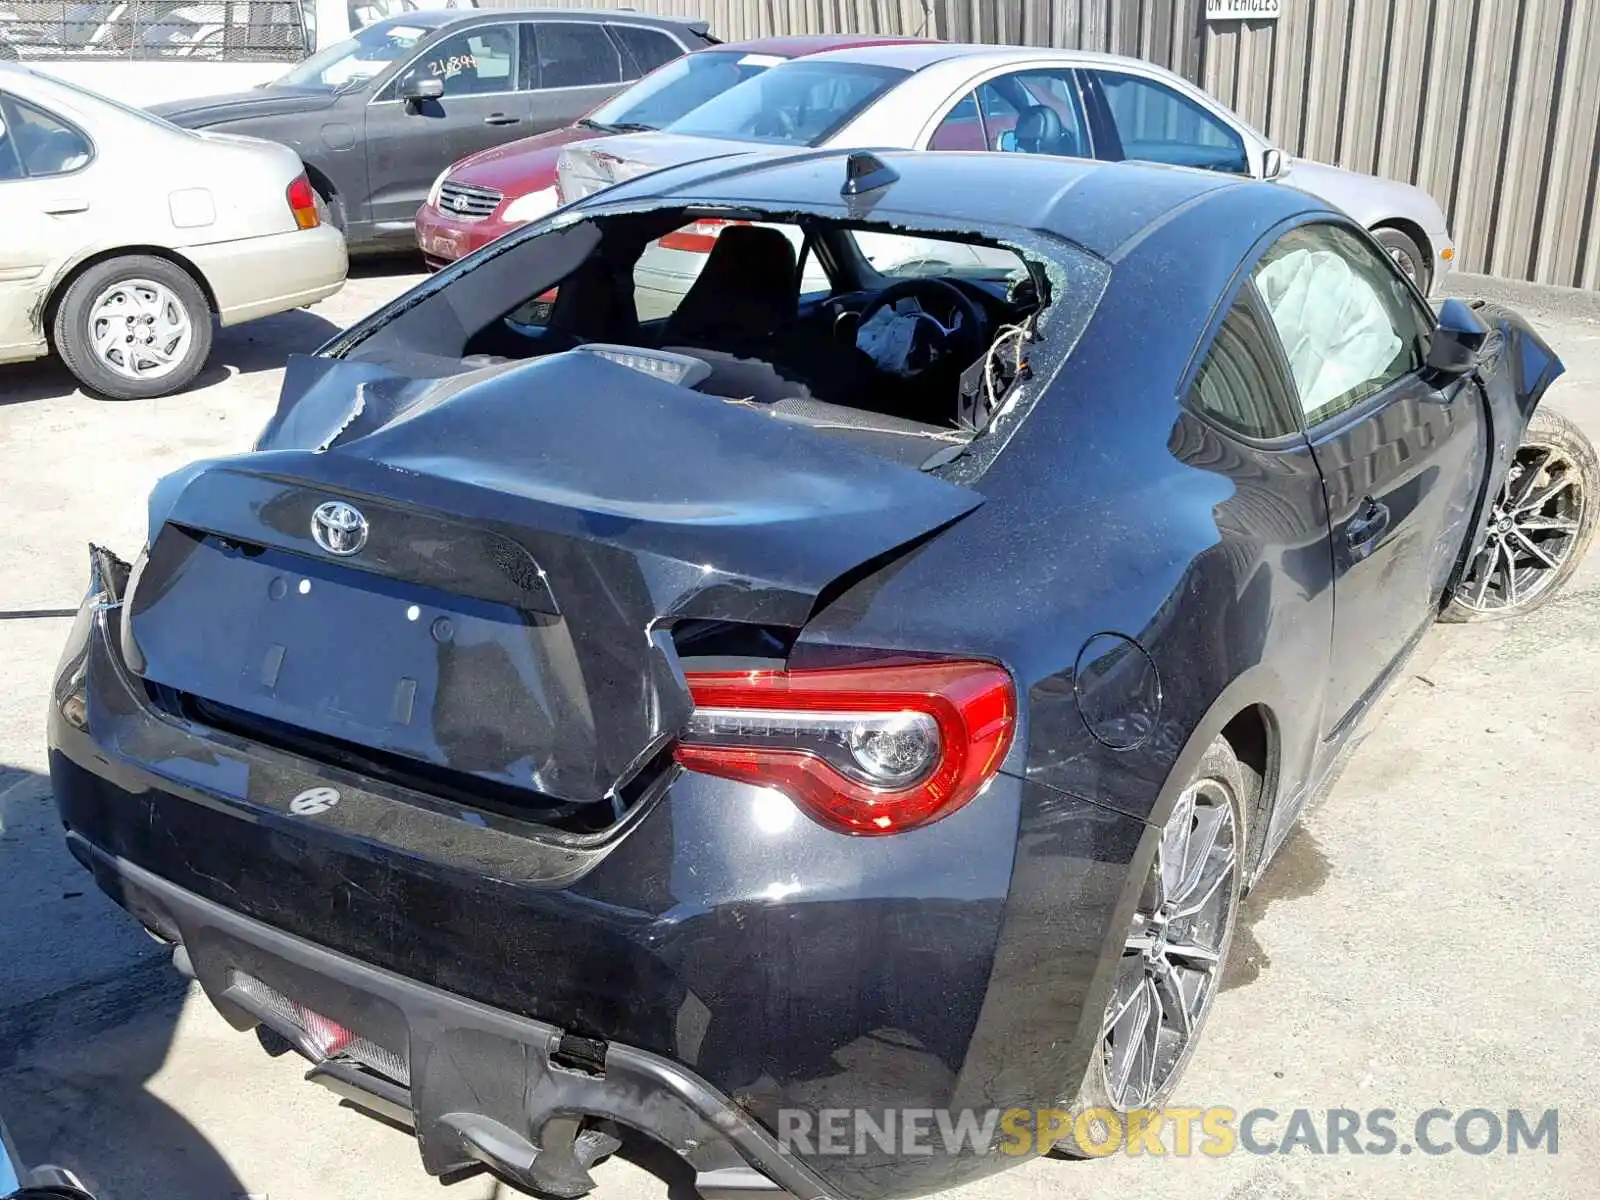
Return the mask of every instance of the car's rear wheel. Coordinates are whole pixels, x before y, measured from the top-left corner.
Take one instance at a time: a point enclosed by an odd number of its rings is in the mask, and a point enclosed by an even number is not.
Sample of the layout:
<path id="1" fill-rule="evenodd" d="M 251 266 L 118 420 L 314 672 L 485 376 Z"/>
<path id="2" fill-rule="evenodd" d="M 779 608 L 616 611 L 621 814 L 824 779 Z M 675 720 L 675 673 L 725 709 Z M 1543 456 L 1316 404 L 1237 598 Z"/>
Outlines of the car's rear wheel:
<path id="1" fill-rule="evenodd" d="M 1432 274 L 1428 257 L 1416 240 L 1401 230 L 1391 227 L 1380 227 L 1372 231 L 1373 237 L 1390 255 L 1400 269 L 1426 294 L 1431 286 Z"/>
<path id="2" fill-rule="evenodd" d="M 1103 1015 L 1101 1040 L 1075 1108 L 1081 1113 L 1097 1109 L 1120 1113 L 1158 1107 L 1170 1096 L 1195 1050 L 1205 1019 L 1220 987 L 1241 897 L 1247 833 L 1242 800 L 1250 793 L 1246 775 L 1226 740 L 1213 741 L 1162 828 L 1156 856 L 1124 940 L 1117 976 Z M 1087 1152 L 1071 1138 L 1057 1148 L 1070 1157 Z"/>
<path id="3" fill-rule="evenodd" d="M 69 286 L 57 309 L 53 329 L 54 346 L 65 364 L 86 390 L 109 399 L 139 399 L 164 395 L 180 390 L 192 381 L 207 360 L 212 342 L 212 315 L 206 297 L 189 273 L 167 259 L 130 254 L 94 265 Z"/>
<path id="4" fill-rule="evenodd" d="M 1507 480 L 1491 510 L 1488 536 L 1440 618 L 1445 621 L 1462 622 L 1490 620 L 1529 612 L 1551 599 L 1579 565 L 1594 535 L 1600 494 L 1600 461 L 1587 437 L 1563 415 L 1543 408 L 1536 410 L 1514 458 Z"/>

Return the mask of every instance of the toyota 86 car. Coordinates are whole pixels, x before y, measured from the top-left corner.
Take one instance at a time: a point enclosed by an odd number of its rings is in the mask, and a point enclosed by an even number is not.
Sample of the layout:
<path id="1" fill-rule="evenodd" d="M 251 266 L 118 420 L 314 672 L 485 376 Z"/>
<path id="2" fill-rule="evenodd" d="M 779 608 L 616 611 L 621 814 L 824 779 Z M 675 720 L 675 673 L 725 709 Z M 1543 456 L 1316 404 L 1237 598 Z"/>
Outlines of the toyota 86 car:
<path id="1" fill-rule="evenodd" d="M 683 166 L 624 183 L 510 234 L 443 271 L 288 369 L 278 410 L 250 453 L 191 464 L 153 490 L 147 542 L 131 565 L 101 548 L 53 690 L 49 764 L 71 850 L 241 1028 L 265 1026 L 309 1059 L 308 1078 L 414 1129 L 430 1173 L 482 1164 L 530 1190 L 577 1197 L 628 1128 L 682 1155 L 706 1200 L 923 1195 L 1017 1161 L 978 1145 L 913 1155 L 868 1138 L 842 1158 L 792 1134 L 838 1109 L 870 1112 L 1156 1106 L 1173 1092 L 1216 994 L 1241 900 L 1431 622 L 1524 612 L 1560 587 L 1592 535 L 1595 456 L 1570 425 L 1535 408 L 1562 364 L 1513 313 L 1449 300 L 1437 315 L 1360 225 L 1303 192 L 1202 171 L 1019 155 L 814 153 Z M 653 243 L 706 218 L 731 222 L 673 311 L 641 320 L 633 274 Z M 860 244 L 883 231 L 928 242 L 917 270 L 881 273 Z M 804 292 L 796 244 L 827 284 Z"/>

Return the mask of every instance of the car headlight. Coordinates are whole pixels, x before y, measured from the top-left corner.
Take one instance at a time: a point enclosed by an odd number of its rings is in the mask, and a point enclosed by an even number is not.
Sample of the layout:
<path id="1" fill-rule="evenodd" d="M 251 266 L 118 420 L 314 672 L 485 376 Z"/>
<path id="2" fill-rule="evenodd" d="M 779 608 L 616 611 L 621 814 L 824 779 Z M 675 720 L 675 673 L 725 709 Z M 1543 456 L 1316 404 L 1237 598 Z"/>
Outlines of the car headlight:
<path id="1" fill-rule="evenodd" d="M 427 194 L 426 204 L 431 207 L 437 208 L 439 204 L 441 189 L 452 168 L 448 167 L 440 172 L 433 182 Z"/>
<path id="2" fill-rule="evenodd" d="M 524 223 L 539 219 L 560 207 L 561 201 L 558 190 L 554 185 L 541 190 L 528 193 L 516 198 L 506 205 L 502 215 L 502 221 Z"/>

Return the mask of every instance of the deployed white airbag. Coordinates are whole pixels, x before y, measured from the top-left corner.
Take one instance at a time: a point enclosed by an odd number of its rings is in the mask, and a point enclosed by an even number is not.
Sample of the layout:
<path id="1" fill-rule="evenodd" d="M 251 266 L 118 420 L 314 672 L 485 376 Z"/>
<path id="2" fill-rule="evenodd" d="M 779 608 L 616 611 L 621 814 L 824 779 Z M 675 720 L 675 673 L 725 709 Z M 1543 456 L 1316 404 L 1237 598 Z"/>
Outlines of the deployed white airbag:
<path id="1" fill-rule="evenodd" d="M 1371 380 L 1385 377 L 1402 344 L 1383 302 L 1372 284 L 1354 271 L 1344 257 L 1330 250 L 1294 249 L 1259 270 L 1255 280 L 1283 343 L 1307 415 Z"/>

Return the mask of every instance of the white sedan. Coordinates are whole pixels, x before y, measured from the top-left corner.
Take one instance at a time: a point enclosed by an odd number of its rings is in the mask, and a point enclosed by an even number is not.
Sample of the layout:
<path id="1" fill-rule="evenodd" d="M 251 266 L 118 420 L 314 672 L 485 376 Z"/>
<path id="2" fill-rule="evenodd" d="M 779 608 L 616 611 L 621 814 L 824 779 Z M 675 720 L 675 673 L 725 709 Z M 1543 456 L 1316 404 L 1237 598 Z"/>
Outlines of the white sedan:
<path id="1" fill-rule="evenodd" d="M 348 268 L 344 240 L 337 229 L 322 224 L 300 158 L 286 147 L 254 139 L 186 131 L 136 109 L 16 65 L 0 64 L 0 322 L 0 364 L 38 358 L 54 350 L 86 390 L 114 400 L 153 397 L 182 389 L 201 371 L 210 351 L 214 322 L 225 326 L 314 303 L 341 288 Z"/>
<path id="2" fill-rule="evenodd" d="M 568 202 L 615 181 L 654 169 L 762 148 L 845 147 L 1014 152 L 1164 163 L 1284 182 L 1331 202 L 1362 222 L 1424 292 L 1452 265 L 1456 252 L 1439 205 L 1415 186 L 1291 157 L 1221 104 L 1182 77 L 1142 60 L 1075 50 L 924 42 L 854 47 L 786 62 L 727 91 L 657 133 L 635 134 L 567 146 L 558 165 L 560 196 Z"/>

